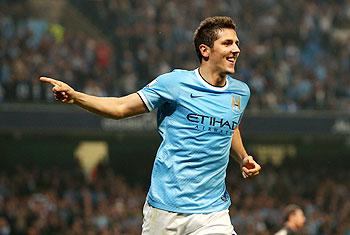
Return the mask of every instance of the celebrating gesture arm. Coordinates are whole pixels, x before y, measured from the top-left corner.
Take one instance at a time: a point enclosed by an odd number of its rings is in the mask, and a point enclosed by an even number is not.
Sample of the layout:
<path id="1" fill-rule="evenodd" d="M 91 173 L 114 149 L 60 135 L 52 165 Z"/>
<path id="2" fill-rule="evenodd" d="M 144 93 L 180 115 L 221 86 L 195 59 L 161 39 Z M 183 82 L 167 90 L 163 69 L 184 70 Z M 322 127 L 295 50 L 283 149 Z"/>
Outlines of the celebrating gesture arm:
<path id="1" fill-rule="evenodd" d="M 129 95 L 120 98 L 114 97 L 99 97 L 88 95 L 84 93 L 76 91 L 71 87 L 67 84 L 61 81 L 46 77 L 40 77 L 40 81 L 51 84 L 53 86 L 52 90 L 56 99 L 64 103 L 71 104 L 75 104 L 85 109 L 94 113 L 102 115 L 110 118 L 119 119 L 137 115 L 143 113 L 148 112 L 147 108 L 137 93 L 133 93 Z"/>
<path id="2" fill-rule="evenodd" d="M 231 150 L 231 155 L 235 154 L 237 158 L 235 158 L 239 163 L 241 167 L 242 174 L 244 178 L 249 178 L 257 175 L 260 173 L 261 167 L 253 158 L 252 156 L 248 155 L 243 145 L 239 129 L 237 126 L 234 131 L 234 133 L 232 137 Z"/>

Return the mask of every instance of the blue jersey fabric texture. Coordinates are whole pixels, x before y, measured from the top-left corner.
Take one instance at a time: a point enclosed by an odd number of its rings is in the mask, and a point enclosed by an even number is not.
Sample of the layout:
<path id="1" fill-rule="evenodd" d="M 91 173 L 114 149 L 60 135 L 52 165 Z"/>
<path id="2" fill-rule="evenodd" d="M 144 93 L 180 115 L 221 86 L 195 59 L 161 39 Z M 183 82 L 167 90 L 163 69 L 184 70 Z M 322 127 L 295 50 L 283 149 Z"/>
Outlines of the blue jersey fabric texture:
<path id="1" fill-rule="evenodd" d="M 177 70 L 161 75 L 137 92 L 150 112 L 158 107 L 157 118 L 158 131 L 162 139 L 155 160 L 152 172 L 150 188 L 147 197 L 147 202 L 153 207 L 168 211 L 180 213 L 208 213 L 227 209 L 231 203 L 229 195 L 226 190 L 225 180 L 233 131 L 239 123 L 250 96 L 249 87 L 244 83 L 227 75 L 225 87 L 216 87 L 209 84 L 201 77 L 198 68 L 192 71 L 182 70 Z"/>

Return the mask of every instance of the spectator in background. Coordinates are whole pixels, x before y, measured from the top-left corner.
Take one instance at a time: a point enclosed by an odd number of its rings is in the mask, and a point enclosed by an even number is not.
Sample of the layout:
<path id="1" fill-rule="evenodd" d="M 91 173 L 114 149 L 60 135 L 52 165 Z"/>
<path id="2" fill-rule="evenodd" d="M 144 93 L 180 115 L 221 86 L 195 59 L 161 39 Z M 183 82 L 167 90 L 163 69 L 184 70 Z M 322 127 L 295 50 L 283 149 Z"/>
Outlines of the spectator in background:
<path id="1" fill-rule="evenodd" d="M 1 217 L 0 218 L 0 235 L 9 235 L 11 232 L 11 230 L 7 220 L 5 219 L 7 218 Z"/>
<path id="2" fill-rule="evenodd" d="M 303 210 L 298 206 L 293 204 L 289 204 L 284 210 L 284 227 L 276 233 L 274 234 L 277 235 L 293 235 L 298 234 L 298 230 L 299 232 L 304 226 L 305 222 L 305 218 Z"/>

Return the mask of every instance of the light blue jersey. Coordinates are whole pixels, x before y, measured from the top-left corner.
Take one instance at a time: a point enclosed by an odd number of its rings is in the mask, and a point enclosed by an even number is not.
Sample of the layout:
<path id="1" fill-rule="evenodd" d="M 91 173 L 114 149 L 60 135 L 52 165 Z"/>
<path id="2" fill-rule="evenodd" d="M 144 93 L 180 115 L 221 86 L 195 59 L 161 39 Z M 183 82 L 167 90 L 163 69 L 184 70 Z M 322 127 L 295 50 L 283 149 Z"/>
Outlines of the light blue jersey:
<path id="1" fill-rule="evenodd" d="M 160 76 L 138 92 L 149 111 L 158 108 L 157 118 L 158 124 L 158 131 L 162 138 L 161 144 L 158 150 L 152 173 L 151 184 L 147 198 L 148 203 L 152 206 L 163 210 L 180 213 L 208 213 L 227 209 L 230 205 L 230 198 L 226 190 L 225 181 L 227 167 L 232 136 L 234 129 L 239 123 L 250 96 L 249 87 L 244 83 L 228 76 L 225 87 L 216 87 L 209 84 L 202 78 L 197 69 L 192 71 L 176 70 Z"/>

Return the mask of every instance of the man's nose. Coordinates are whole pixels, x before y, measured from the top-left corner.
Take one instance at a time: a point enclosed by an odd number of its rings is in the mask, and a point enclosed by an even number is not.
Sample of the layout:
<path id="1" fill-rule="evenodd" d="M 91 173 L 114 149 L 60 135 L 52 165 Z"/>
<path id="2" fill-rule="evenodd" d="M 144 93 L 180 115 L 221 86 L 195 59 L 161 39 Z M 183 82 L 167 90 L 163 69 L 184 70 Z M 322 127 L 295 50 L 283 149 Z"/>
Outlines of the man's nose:
<path id="1" fill-rule="evenodd" d="M 240 48 L 238 46 L 234 46 L 232 49 L 232 53 L 240 53 Z"/>

